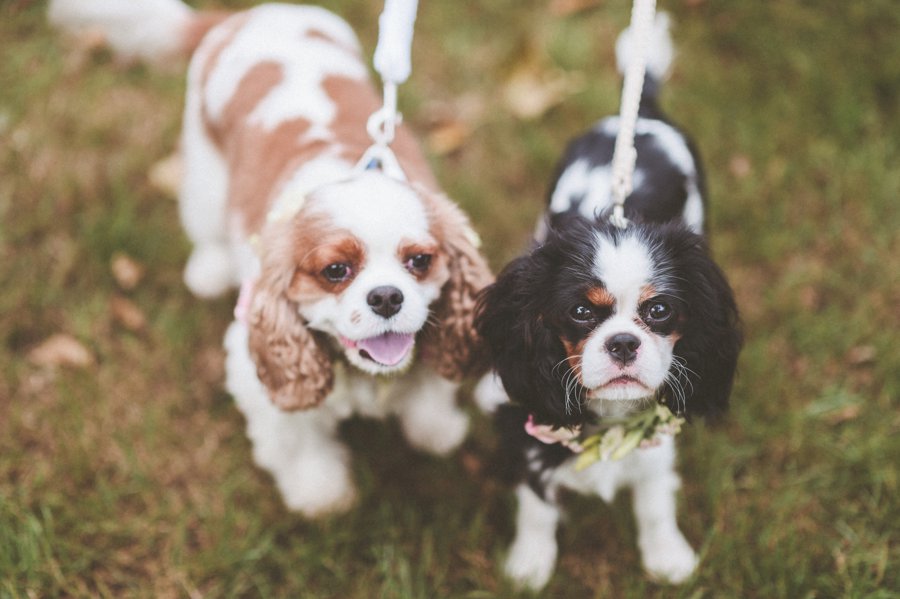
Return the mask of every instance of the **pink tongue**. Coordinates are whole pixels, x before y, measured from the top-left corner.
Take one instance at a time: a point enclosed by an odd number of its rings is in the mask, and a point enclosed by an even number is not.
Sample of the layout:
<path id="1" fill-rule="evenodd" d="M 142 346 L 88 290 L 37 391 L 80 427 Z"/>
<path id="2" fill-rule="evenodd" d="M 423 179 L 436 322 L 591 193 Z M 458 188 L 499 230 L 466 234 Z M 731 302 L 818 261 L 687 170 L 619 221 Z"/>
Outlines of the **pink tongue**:
<path id="1" fill-rule="evenodd" d="M 390 366 L 396 365 L 404 359 L 414 344 L 414 335 L 390 332 L 379 336 L 361 340 L 356 343 L 358 349 L 362 350 L 368 353 L 370 358 L 383 365 Z"/>

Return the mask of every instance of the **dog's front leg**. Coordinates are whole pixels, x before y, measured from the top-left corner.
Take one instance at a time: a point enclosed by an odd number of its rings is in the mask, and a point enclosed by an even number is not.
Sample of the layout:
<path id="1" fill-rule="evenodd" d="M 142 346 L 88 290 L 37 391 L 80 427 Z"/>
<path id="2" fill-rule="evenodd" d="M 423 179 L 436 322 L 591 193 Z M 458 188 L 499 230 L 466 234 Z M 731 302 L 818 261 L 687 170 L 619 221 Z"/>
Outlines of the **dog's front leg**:
<path id="1" fill-rule="evenodd" d="M 248 431 L 253 442 L 253 454 L 255 462 L 271 473 L 287 507 L 310 518 L 346 511 L 356 500 L 356 491 L 351 477 L 349 452 L 334 436 L 334 429 L 314 410 L 303 413 L 281 413 L 268 420 L 268 426 L 254 426 L 253 417 L 248 413 Z"/>
<path id="2" fill-rule="evenodd" d="M 399 417 L 406 438 L 414 448 L 440 455 L 445 455 L 456 448 L 464 439 L 468 429 L 469 417 L 456 404 L 457 383 L 444 379 L 427 369 L 422 368 L 412 373 L 396 388 L 396 412 Z"/>
<path id="3" fill-rule="evenodd" d="M 644 466 L 649 465 L 643 476 L 633 484 L 633 505 L 638 531 L 638 541 L 644 567 L 652 577 L 663 582 L 678 584 L 688 579 L 696 568 L 698 558 L 678 527 L 676 519 L 676 495 L 681 482 L 674 468 L 674 442 L 668 438 L 661 447 L 641 450 Z"/>
<path id="4" fill-rule="evenodd" d="M 226 385 L 247 420 L 247 434 L 253 445 L 253 456 L 256 463 L 271 473 L 287 507 L 312 518 L 349 509 L 356 499 L 356 490 L 351 477 L 349 452 L 336 437 L 340 415 L 329 409 L 327 398 L 325 405 L 307 411 L 285 412 L 273 404 L 258 377 L 248 351 L 246 326 L 235 321 L 226 335 L 225 345 L 228 352 L 226 367 L 227 374 Z"/>
<path id="5" fill-rule="evenodd" d="M 504 567 L 505 574 L 517 587 L 538 590 L 545 586 L 553 572 L 557 557 L 558 548 L 556 538 L 556 531 L 560 513 L 557 506 L 542 499 L 524 482 L 517 487 L 516 492 L 518 503 L 515 538 L 510 548 Z"/>
<path id="6" fill-rule="evenodd" d="M 253 455 L 256 463 L 271 473 L 287 507 L 311 518 L 344 511 L 352 506 L 356 497 L 350 466 L 349 450 L 336 438 L 336 420 L 322 407 L 299 413 L 286 413 L 268 404 L 259 404 L 254 412 L 244 410 L 248 423 L 248 435 L 253 443 Z M 247 404 L 239 399 L 242 408 Z"/>

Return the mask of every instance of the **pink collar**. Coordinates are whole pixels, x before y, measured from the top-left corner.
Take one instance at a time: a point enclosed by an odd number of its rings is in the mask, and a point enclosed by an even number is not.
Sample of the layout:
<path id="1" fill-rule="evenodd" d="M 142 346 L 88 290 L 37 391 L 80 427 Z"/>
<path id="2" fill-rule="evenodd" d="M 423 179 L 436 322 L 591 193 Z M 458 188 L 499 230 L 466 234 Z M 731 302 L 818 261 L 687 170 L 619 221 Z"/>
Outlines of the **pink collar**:
<path id="1" fill-rule="evenodd" d="M 535 424 L 533 414 L 529 414 L 528 419 L 525 424 L 524 428 L 527 434 L 546 444 L 555 444 L 559 443 L 576 453 L 581 453 L 584 448 L 579 444 L 577 440 L 581 433 L 580 426 L 573 429 L 562 427 L 554 429 L 551 425 L 541 424 Z"/>
<path id="2" fill-rule="evenodd" d="M 236 320 L 244 324 L 248 323 L 249 314 L 255 283 L 254 279 L 248 279 L 243 282 L 241 286 L 237 302 L 234 309 L 234 315 Z"/>

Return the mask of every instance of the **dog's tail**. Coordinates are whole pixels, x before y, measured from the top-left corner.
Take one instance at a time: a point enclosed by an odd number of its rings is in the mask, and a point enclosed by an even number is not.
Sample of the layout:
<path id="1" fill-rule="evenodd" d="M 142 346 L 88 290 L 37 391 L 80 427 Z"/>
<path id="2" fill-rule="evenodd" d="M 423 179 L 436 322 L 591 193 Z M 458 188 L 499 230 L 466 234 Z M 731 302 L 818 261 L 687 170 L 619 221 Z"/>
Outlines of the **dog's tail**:
<path id="1" fill-rule="evenodd" d="M 646 66 L 646 71 L 641 100 L 641 111 L 645 111 L 645 104 L 650 103 L 655 105 L 662 82 L 667 78 L 674 59 L 675 51 L 670 32 L 670 20 L 668 14 L 664 12 L 658 12 L 648 40 L 640 42 L 649 44 Z M 621 33 L 616 43 L 616 54 L 617 68 L 623 76 L 632 60 L 634 51 L 634 36 L 630 26 Z"/>
<path id="2" fill-rule="evenodd" d="M 195 11 L 180 0 L 51 0 L 48 9 L 48 17 L 51 24 L 66 32 L 79 36 L 99 36 L 121 58 L 157 64 L 163 64 L 172 59 L 189 57 L 197 47 L 207 31 L 230 15 L 226 12 Z"/>

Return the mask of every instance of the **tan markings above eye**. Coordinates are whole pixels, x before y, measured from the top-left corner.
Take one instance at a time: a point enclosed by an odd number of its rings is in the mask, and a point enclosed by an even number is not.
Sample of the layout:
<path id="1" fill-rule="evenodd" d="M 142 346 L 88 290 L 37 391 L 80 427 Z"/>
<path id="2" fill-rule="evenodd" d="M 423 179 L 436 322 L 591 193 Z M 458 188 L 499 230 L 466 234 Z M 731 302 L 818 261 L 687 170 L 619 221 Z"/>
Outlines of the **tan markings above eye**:
<path id="1" fill-rule="evenodd" d="M 643 304 L 648 300 L 658 295 L 656 288 L 651 285 L 648 285 L 641 289 L 638 304 Z"/>
<path id="2" fill-rule="evenodd" d="M 403 262 L 419 254 L 430 254 L 432 255 L 438 252 L 438 245 L 435 243 L 425 243 L 403 242 L 397 247 L 397 255 Z"/>
<path id="3" fill-rule="evenodd" d="M 292 288 L 298 297 L 311 298 L 320 293 L 338 294 L 349 286 L 365 265 L 365 249 L 358 239 L 347 231 L 319 225 L 314 231 L 304 229 L 295 248 L 297 271 L 304 276 L 296 276 Z"/>
<path id="4" fill-rule="evenodd" d="M 315 274 L 321 273 L 330 266 L 340 264 L 344 265 L 353 272 L 358 272 L 364 262 L 365 254 L 363 247 L 355 237 L 347 236 L 335 238 L 326 236 L 318 240 L 317 245 L 301 259 L 301 267 L 308 272 Z"/>
<path id="5" fill-rule="evenodd" d="M 602 287 L 593 287 L 586 292 L 585 296 L 590 302 L 596 306 L 603 306 L 612 307 L 615 303 L 615 298 L 609 291 Z"/>

